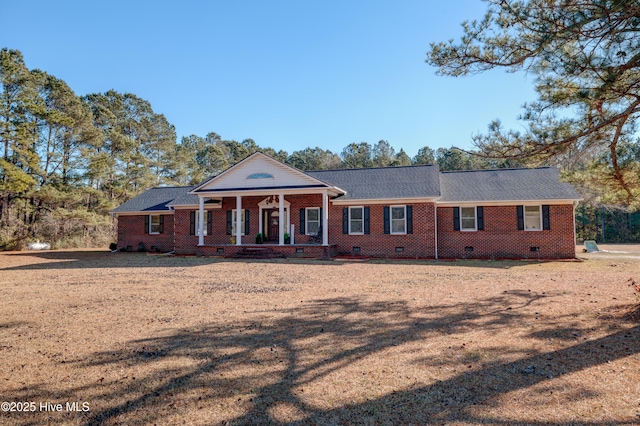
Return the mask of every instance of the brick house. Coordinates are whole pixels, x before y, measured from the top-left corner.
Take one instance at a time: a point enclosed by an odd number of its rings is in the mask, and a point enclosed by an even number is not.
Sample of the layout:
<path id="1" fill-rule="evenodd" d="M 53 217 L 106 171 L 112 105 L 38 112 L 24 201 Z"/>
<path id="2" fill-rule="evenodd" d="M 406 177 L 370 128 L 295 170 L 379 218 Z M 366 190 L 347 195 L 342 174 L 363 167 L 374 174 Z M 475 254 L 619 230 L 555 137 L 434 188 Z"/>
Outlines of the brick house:
<path id="1" fill-rule="evenodd" d="M 258 152 L 197 186 L 152 188 L 112 210 L 118 219 L 118 247 L 127 250 L 173 251 L 177 254 L 190 254 L 231 256 L 267 251 L 290 257 L 327 257 L 345 255 L 391 258 L 571 258 L 575 256 L 574 210 L 581 197 L 569 184 L 561 182 L 555 168 L 510 169 L 452 172 L 441 172 L 433 165 L 302 172 Z"/>

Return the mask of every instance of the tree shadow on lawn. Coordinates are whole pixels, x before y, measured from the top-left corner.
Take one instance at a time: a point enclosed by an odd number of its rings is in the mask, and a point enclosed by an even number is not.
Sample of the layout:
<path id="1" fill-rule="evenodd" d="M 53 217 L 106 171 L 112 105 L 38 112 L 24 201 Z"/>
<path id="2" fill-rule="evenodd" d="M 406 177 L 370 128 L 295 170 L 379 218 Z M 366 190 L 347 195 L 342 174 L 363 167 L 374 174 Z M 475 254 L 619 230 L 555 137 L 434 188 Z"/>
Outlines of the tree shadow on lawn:
<path id="1" fill-rule="evenodd" d="M 236 259 L 217 257 L 179 256 L 151 253 L 114 253 L 102 251 L 53 251 L 51 252 L 0 253 L 0 256 L 32 258 L 32 262 L 23 265 L 3 267 L 0 264 L 0 270 L 10 271 L 15 270 L 44 270 L 67 269 L 115 268 L 192 267 L 227 262 L 252 264 L 250 263 L 329 265 L 341 266 L 346 262 L 316 259 L 270 259 L 266 260 L 256 259 Z M 37 261 L 42 258 L 45 262 Z"/>
<path id="2" fill-rule="evenodd" d="M 640 327 L 627 328 L 597 339 L 581 342 L 565 348 L 533 354 L 513 350 L 521 358 L 512 362 L 491 360 L 480 367 L 418 388 L 396 390 L 364 402 L 344 404 L 336 408 L 322 409 L 309 402 L 323 402 L 306 397 L 305 389 L 332 375 L 344 374 L 348 368 L 359 368 L 354 364 L 373 362 L 383 351 L 412 342 L 428 342 L 432 338 L 465 333 L 471 326 L 497 331 L 534 318 L 525 308 L 553 295 L 542 295 L 524 291 L 507 293 L 477 302 L 412 308 L 405 302 L 372 302 L 351 298 L 325 299 L 287 310 L 247 313 L 248 320 L 233 323 L 224 321 L 176 331 L 164 336 L 131 341 L 124 348 L 95 353 L 86 358 L 70 361 L 80 376 L 89 369 L 115 370 L 127 373 L 127 377 L 104 380 L 66 390 L 22 389 L 17 396 L 21 400 L 47 399 L 91 401 L 91 413 L 82 413 L 81 421 L 86 425 L 108 423 L 147 424 L 162 420 L 182 409 L 185 415 L 199 409 L 219 410 L 221 403 L 231 411 L 225 420 L 233 424 L 444 424 L 455 422 L 520 425 L 565 424 L 539 421 L 521 422 L 478 414 L 477 406 L 494 407 L 502 395 L 628 356 L 640 353 Z M 585 400 L 595 395 L 589 389 L 577 390 L 573 398 Z M 634 424 L 619 418 L 614 422 L 583 422 L 579 424 Z M 285 420 L 276 415 L 279 407 L 295 414 Z M 550 330 L 567 322 L 565 317 L 546 324 Z M 204 415 L 200 422 L 211 423 Z"/>
<path id="3" fill-rule="evenodd" d="M 352 264 L 362 264 L 348 261 L 297 258 L 277 259 L 235 259 L 216 257 L 177 256 L 159 254 L 135 253 L 113 253 L 106 251 L 49 251 L 40 252 L 0 253 L 0 256 L 28 258 L 33 259 L 30 263 L 16 266 L 0 267 L 0 270 L 46 270 L 69 269 L 114 268 L 190 267 L 227 262 L 254 264 L 298 264 L 342 266 Z M 549 262 L 553 261 L 521 260 L 487 260 L 461 259 L 455 260 L 411 259 L 370 259 L 369 263 L 373 265 L 411 265 L 426 266 L 504 269 Z M 37 259 L 46 260 L 43 263 Z"/>

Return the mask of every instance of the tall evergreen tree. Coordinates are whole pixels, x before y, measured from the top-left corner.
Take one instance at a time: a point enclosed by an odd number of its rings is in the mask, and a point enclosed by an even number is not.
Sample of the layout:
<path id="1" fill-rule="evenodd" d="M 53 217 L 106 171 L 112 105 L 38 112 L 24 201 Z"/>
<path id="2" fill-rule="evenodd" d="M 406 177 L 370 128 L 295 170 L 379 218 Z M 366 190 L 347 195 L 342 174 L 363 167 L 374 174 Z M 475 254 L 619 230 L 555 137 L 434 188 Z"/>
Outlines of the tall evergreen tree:
<path id="1" fill-rule="evenodd" d="M 37 117 L 42 115 L 44 110 L 43 100 L 39 95 L 35 78 L 25 65 L 22 54 L 18 51 L 4 48 L 0 51 L 0 204 L 0 223 L 7 223 L 9 207 L 13 200 L 37 186 L 36 176 L 41 174 L 40 159 L 36 151 L 36 145 L 38 140 Z"/>
<path id="2" fill-rule="evenodd" d="M 391 165 L 394 161 L 396 154 L 394 148 L 385 140 L 381 140 L 373 146 L 372 155 L 372 165 L 376 167 L 385 167 Z"/>
<path id="3" fill-rule="evenodd" d="M 342 166 L 345 168 L 356 168 L 371 167 L 373 163 L 372 158 L 372 149 L 370 144 L 366 142 L 358 143 L 352 143 L 343 149 L 341 156 L 343 162 Z"/>
<path id="4" fill-rule="evenodd" d="M 329 150 L 324 150 L 319 147 L 311 148 L 309 147 L 302 150 L 294 151 L 287 159 L 286 163 L 301 170 L 319 170 L 336 169 L 340 168 L 341 162 L 340 157 Z"/>
<path id="5" fill-rule="evenodd" d="M 93 112 L 95 126 L 102 131 L 102 140 L 97 140 L 88 153 L 88 161 L 87 172 L 89 180 L 99 189 L 105 189 L 114 202 L 121 202 L 142 190 L 165 181 L 171 174 L 163 165 L 174 151 L 175 141 L 175 131 L 163 115 L 154 113 L 149 102 L 131 94 L 122 94 L 112 90 L 102 94 L 92 94 L 85 97 Z"/>
<path id="6" fill-rule="evenodd" d="M 412 158 L 412 163 L 417 165 L 422 164 L 435 164 L 435 151 L 429 147 L 426 146 L 419 149 L 416 155 Z"/>
<path id="7" fill-rule="evenodd" d="M 573 157 L 585 154 L 588 160 L 607 151 L 609 161 L 599 175 L 619 202 L 640 208 L 640 181 L 637 163 L 626 165 L 619 161 L 619 147 L 622 142 L 638 143 L 635 133 L 640 111 L 640 3 L 636 0 L 487 0 L 488 10 L 483 20 L 463 23 L 464 34 L 459 42 L 432 43 L 427 62 L 437 67 L 439 74 L 457 76 L 477 73 L 502 66 L 510 71 L 527 70 L 537 76 L 536 87 L 538 100 L 525 105 L 522 118 L 528 125 L 527 132 L 501 131 L 496 124 L 489 134 L 477 136 L 475 143 L 483 151 L 497 157 L 510 158 L 530 157 L 537 162 L 545 162 L 568 153 Z"/>
<path id="8" fill-rule="evenodd" d="M 399 152 L 396 154 L 394 159 L 391 164 L 393 166 L 408 166 L 412 164 L 411 159 L 405 151 L 401 148 Z"/>

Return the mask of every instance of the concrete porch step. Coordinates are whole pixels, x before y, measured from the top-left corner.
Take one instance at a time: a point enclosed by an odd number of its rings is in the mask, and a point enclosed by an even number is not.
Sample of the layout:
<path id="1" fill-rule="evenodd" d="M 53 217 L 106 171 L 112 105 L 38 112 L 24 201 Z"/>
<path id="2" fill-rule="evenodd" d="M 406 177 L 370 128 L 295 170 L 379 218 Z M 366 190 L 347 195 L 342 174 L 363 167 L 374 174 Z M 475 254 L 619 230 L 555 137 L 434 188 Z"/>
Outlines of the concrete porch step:
<path id="1" fill-rule="evenodd" d="M 261 248 L 255 247 L 247 247 L 229 257 L 234 258 L 243 258 L 264 259 L 281 258 L 285 258 L 285 254 L 279 253 L 268 247 Z"/>

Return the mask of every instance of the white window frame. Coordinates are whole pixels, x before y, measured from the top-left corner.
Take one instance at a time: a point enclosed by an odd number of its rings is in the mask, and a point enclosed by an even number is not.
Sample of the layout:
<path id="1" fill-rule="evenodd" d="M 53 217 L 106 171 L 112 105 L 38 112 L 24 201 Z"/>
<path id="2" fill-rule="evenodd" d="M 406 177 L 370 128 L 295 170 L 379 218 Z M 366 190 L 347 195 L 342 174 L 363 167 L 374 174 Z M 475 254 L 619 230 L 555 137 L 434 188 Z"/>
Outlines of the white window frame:
<path id="1" fill-rule="evenodd" d="M 317 235 L 321 227 L 321 221 L 320 208 L 318 207 L 311 207 L 305 209 L 305 234 L 308 235 Z M 309 220 L 309 211 L 310 211 L 313 210 L 317 211 L 317 215 L 318 219 L 316 220 Z M 309 229 L 309 223 L 316 223 L 317 221 L 318 227 L 316 232 L 310 232 Z"/>
<path id="2" fill-rule="evenodd" d="M 195 211 L 195 235 L 199 237 L 199 220 L 200 216 L 199 211 Z M 207 218 L 209 213 L 206 209 L 204 212 L 204 221 L 203 232 L 204 236 L 207 236 Z"/>
<path id="3" fill-rule="evenodd" d="M 477 211 L 477 206 L 460 206 L 460 230 L 463 232 L 473 232 L 478 230 L 477 228 L 478 224 Z M 468 209 L 471 208 L 473 209 L 474 228 L 465 228 L 463 225 L 463 220 L 464 216 L 463 213 L 463 209 Z M 469 219 L 469 216 L 465 218 Z"/>
<path id="4" fill-rule="evenodd" d="M 349 235 L 364 235 L 364 206 L 350 206 L 348 209 L 348 217 L 349 231 Z M 355 219 L 353 220 L 358 220 L 362 222 L 361 231 L 359 232 L 352 232 L 351 226 L 352 224 L 352 220 L 351 215 L 352 209 L 360 209 L 361 213 L 361 219 Z"/>
<path id="5" fill-rule="evenodd" d="M 527 231 L 542 231 L 543 225 L 542 210 L 542 206 L 540 205 L 524 205 L 523 208 L 523 214 L 524 230 Z M 538 216 L 537 214 L 538 222 L 538 227 L 533 228 L 528 228 L 527 225 L 527 208 L 531 208 L 534 207 L 538 209 Z M 530 217 L 533 217 L 532 213 Z"/>
<path id="6" fill-rule="evenodd" d="M 402 235 L 407 233 L 407 212 L 406 205 L 393 205 L 389 207 L 389 230 L 390 234 L 398 235 Z M 393 219 L 393 209 L 398 209 L 403 208 L 403 219 Z M 403 221 L 403 231 L 394 231 L 393 222 L 401 220 Z"/>
<path id="7" fill-rule="evenodd" d="M 233 236 L 237 235 L 236 230 L 236 209 L 232 209 L 232 231 L 231 235 Z M 244 233 L 245 227 L 245 213 L 246 209 L 242 209 L 241 212 L 241 235 L 243 236 L 246 234 Z"/>
<path id="8" fill-rule="evenodd" d="M 150 214 L 149 217 L 149 226 L 148 233 L 152 235 L 159 235 L 160 233 L 161 219 L 161 215 L 159 214 Z M 153 219 L 155 216 L 157 219 L 157 231 L 152 231 L 154 226 Z"/>

